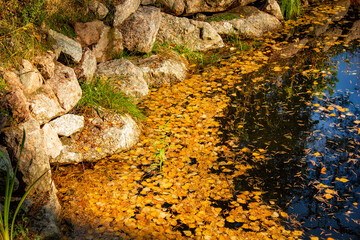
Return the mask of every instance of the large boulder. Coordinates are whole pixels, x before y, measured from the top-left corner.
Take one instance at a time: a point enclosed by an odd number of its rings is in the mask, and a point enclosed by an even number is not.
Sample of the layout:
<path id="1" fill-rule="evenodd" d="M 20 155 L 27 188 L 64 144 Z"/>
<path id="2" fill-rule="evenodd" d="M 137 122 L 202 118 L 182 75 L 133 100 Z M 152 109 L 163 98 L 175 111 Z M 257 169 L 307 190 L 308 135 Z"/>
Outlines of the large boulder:
<path id="1" fill-rule="evenodd" d="M 185 46 L 193 51 L 203 51 L 223 47 L 224 45 L 222 39 L 218 33 L 213 29 L 209 23 L 200 21 L 192 20 L 187 18 L 179 17 L 175 17 L 166 13 L 162 13 L 162 18 L 160 27 L 158 32 L 157 39 L 160 43 L 171 42 L 175 44 Z"/>
<path id="2" fill-rule="evenodd" d="M 48 80 L 46 83 L 50 85 L 56 96 L 62 108 L 67 112 L 71 110 L 77 103 L 80 99 L 82 95 L 82 91 L 73 69 L 64 65 L 58 62 L 55 69 L 55 77 Z"/>
<path id="3" fill-rule="evenodd" d="M 122 0 L 120 4 L 116 5 L 115 10 L 113 25 L 115 27 L 117 27 L 121 25 L 125 19 L 126 19 L 133 13 L 137 10 L 140 5 L 140 0 Z"/>
<path id="4" fill-rule="evenodd" d="M 4 128 L 2 131 L 4 136 L 4 141 L 6 145 L 11 151 L 11 155 L 17 158 L 20 156 L 20 146 L 23 139 L 23 134 L 25 131 L 25 138 L 24 147 L 20 159 L 16 159 L 18 162 L 19 170 L 22 174 L 22 179 L 28 187 L 43 173 L 47 171 L 47 172 L 35 186 L 35 192 L 44 193 L 51 191 L 51 175 L 50 170 L 49 157 L 47 156 L 43 140 L 43 133 L 40 127 L 40 123 L 32 117 L 30 120 L 13 127 Z"/>
<path id="5" fill-rule="evenodd" d="M 82 130 L 84 126 L 84 118 L 85 117 L 72 114 L 67 114 L 53 120 L 49 123 L 54 130 L 54 131 L 57 135 L 69 137 L 71 135 Z"/>
<path id="6" fill-rule="evenodd" d="M 12 117 L 19 122 L 26 121 L 30 118 L 30 114 L 29 105 L 23 91 L 23 85 L 21 84 L 19 76 L 13 71 L 7 70 L 0 70 L 0 76 L 5 82 L 7 86 L 8 90 L 5 96 L 0 100 L 3 107 L 10 112 Z"/>
<path id="7" fill-rule="evenodd" d="M 83 57 L 79 65 L 74 68 L 74 70 L 78 79 L 83 77 L 84 78 L 87 80 L 88 80 L 92 79 L 96 71 L 97 66 L 97 62 L 96 57 L 94 53 L 91 49 L 87 48 L 86 48 L 84 52 Z"/>
<path id="8" fill-rule="evenodd" d="M 160 9 L 153 7 L 140 7 L 139 9 L 123 22 L 119 28 L 122 34 L 124 47 L 131 52 L 135 51 L 136 52 L 147 53 L 151 52 L 154 43 L 156 38 L 157 33 L 159 29 L 161 20 L 161 16 Z"/>
<path id="9" fill-rule="evenodd" d="M 102 63 L 98 64 L 98 67 L 96 73 L 100 75 L 106 76 L 114 85 L 116 87 L 126 94 L 137 99 L 140 99 L 148 95 L 149 89 L 147 84 L 143 76 L 142 71 L 128 60 L 122 59 L 115 59 Z"/>
<path id="10" fill-rule="evenodd" d="M 33 66 L 33 65 L 30 61 L 23 59 L 19 70 L 20 80 L 23 86 L 23 90 L 25 95 L 30 95 L 41 87 L 44 81 L 44 80 L 37 68 Z"/>
<path id="11" fill-rule="evenodd" d="M 69 56 L 74 62 L 79 63 L 82 57 L 82 48 L 80 44 L 74 40 L 62 34 L 57 32 L 50 29 L 48 31 L 48 35 L 54 40 L 54 44 L 53 47 L 55 51 L 56 52 L 60 52 L 59 51 Z"/>
<path id="12" fill-rule="evenodd" d="M 84 161 L 95 161 L 128 149 L 134 146 L 138 142 L 140 134 L 140 129 L 134 120 L 129 116 L 112 113 L 98 109 L 101 114 L 101 118 L 97 116 L 86 120 L 86 123 L 83 131 L 74 137 L 67 140 L 61 153 L 56 159 L 51 159 L 51 163 L 58 163 L 62 164 L 77 163 Z"/>
<path id="13" fill-rule="evenodd" d="M 214 21 L 209 22 L 212 27 L 220 34 L 240 34 L 249 37 L 260 37 L 265 33 L 281 27 L 281 23 L 276 17 L 251 6 L 244 6 L 233 9 L 227 12 L 239 17 L 231 20 L 222 20 L 218 22 Z"/>
<path id="14" fill-rule="evenodd" d="M 116 28 L 112 28 L 108 26 L 104 25 L 104 26 L 100 34 L 100 37 L 98 41 L 92 48 L 93 53 L 94 53 L 97 62 L 104 62 L 106 61 L 114 58 L 114 56 L 118 55 L 122 52 L 123 48 L 122 39 L 122 35 L 120 31 Z"/>
<path id="15" fill-rule="evenodd" d="M 49 158 L 56 158 L 60 153 L 63 147 L 61 142 L 56 131 L 52 125 L 48 123 L 46 124 L 44 124 L 44 126 L 42 128 L 43 139 L 45 152 L 48 157 L 49 155 Z"/>
<path id="16" fill-rule="evenodd" d="M 76 36 L 77 36 L 76 40 L 80 43 L 82 47 L 89 46 L 95 44 L 99 41 L 100 37 L 101 34 L 105 26 L 104 22 L 97 20 L 93 20 L 95 21 L 83 23 L 81 22 L 77 22 L 74 24 L 74 28 Z"/>
<path id="17" fill-rule="evenodd" d="M 34 58 L 34 63 L 35 65 L 39 70 L 42 76 L 45 80 L 54 77 L 55 71 L 55 64 L 56 54 L 52 52 L 47 52 L 47 53 L 43 55 L 39 55 Z"/>
<path id="18" fill-rule="evenodd" d="M 267 0 L 263 1 L 263 4 L 260 9 L 276 17 L 277 19 L 282 20 L 283 20 L 283 17 L 280 5 L 278 3 L 276 0 Z"/>
<path id="19" fill-rule="evenodd" d="M 49 138 L 43 134 L 47 134 L 49 133 L 40 128 L 40 123 L 34 119 L 30 119 L 30 120 L 15 127 L 7 128 L 3 129 L 4 142 L 11 151 L 19 165 L 19 170 L 21 173 L 23 182 L 24 182 L 28 188 L 38 177 L 45 173 L 45 175 L 37 182 L 32 191 L 30 207 L 37 208 L 36 212 L 38 219 L 47 219 L 44 221 L 38 221 L 32 222 L 30 228 L 35 227 L 36 231 L 39 232 L 43 239 L 59 239 L 61 234 L 59 220 L 61 208 L 56 196 L 56 189 L 51 177 L 49 158 L 46 145 Z M 20 160 L 18 157 L 20 154 L 20 147 L 23 137 L 25 131 L 25 141 Z M 38 206 L 41 206 L 39 211 Z"/>
<path id="20" fill-rule="evenodd" d="M 82 91 L 73 69 L 64 65 L 60 63 L 56 63 L 54 77 L 46 81 L 36 94 L 33 94 L 27 98 L 30 105 L 30 111 L 34 118 L 38 120 L 42 124 L 49 122 L 50 120 L 63 114 L 71 110 L 77 103 L 80 99 L 82 95 Z"/>
<path id="21" fill-rule="evenodd" d="M 102 3 L 96 0 L 91 0 L 88 5 L 90 10 L 93 12 L 94 12 L 98 19 L 104 19 L 107 15 L 109 11 L 106 6 Z"/>
<path id="22" fill-rule="evenodd" d="M 343 42 L 348 43 L 356 39 L 360 39 L 360 20 L 358 20 L 354 22 L 350 30 L 349 31 L 348 35 Z"/>
<path id="23" fill-rule="evenodd" d="M 197 13 L 210 12 L 220 12 L 225 11 L 235 6 L 243 6 L 256 1 L 257 0 L 156 0 L 154 4 L 163 7 L 165 11 L 166 11 L 172 14 L 179 15 L 192 15 Z M 147 4 L 151 4 L 148 1 Z"/>
<path id="24" fill-rule="evenodd" d="M 351 0 L 341 0 L 337 1 L 334 1 L 334 6 L 335 12 L 331 18 L 332 21 L 339 21 L 343 18 L 345 17 L 345 16 L 348 12 L 349 8 L 351 4 Z"/>
<path id="25" fill-rule="evenodd" d="M 57 98 L 51 87 L 47 84 L 45 84 L 41 89 L 41 90 L 38 94 L 30 96 L 28 99 L 28 102 L 30 106 L 30 111 L 32 116 L 36 119 L 42 124 L 49 122 L 52 119 L 65 113 L 65 111 L 61 106 L 59 103 Z"/>
<path id="26" fill-rule="evenodd" d="M 156 55 L 151 56 L 142 60 L 138 61 L 137 65 L 140 67 L 144 74 L 144 78 L 147 82 L 149 86 L 160 86 L 164 84 L 171 84 L 183 81 L 187 75 L 187 63 L 185 59 L 181 57 L 176 54 L 169 54 L 164 57 L 160 57 Z"/>

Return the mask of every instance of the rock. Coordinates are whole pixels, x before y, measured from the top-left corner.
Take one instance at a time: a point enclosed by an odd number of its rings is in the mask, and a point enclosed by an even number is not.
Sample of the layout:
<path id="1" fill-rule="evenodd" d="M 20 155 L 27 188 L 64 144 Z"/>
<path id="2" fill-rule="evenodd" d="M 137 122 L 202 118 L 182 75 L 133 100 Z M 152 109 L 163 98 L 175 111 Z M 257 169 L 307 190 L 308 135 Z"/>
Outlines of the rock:
<path id="1" fill-rule="evenodd" d="M 214 29 L 218 34 L 224 35 L 228 35 L 235 34 L 235 30 L 233 24 L 227 21 L 218 21 L 220 22 L 214 21 L 209 22 L 209 23 Z M 256 29 L 255 30 L 256 32 Z"/>
<path id="2" fill-rule="evenodd" d="M 100 110 L 102 117 L 98 119 L 101 121 L 100 125 L 89 120 L 86 122 L 84 131 L 76 138 L 70 139 L 70 142 L 63 148 L 61 155 L 56 158 L 51 160 L 52 163 L 59 163 L 63 164 L 74 163 L 78 163 L 84 161 L 95 161 L 122 151 L 127 150 L 136 144 L 139 140 L 140 130 L 135 121 L 130 116 L 111 113 Z"/>
<path id="3" fill-rule="evenodd" d="M 256 1 L 257 0 L 204 0 L 186 0 L 185 2 L 186 6 L 185 11 L 185 15 L 190 15 L 201 12 L 218 12 L 225 11 L 229 9 L 235 5 L 236 6 L 243 6 L 247 5 Z"/>
<path id="4" fill-rule="evenodd" d="M 274 16 L 279 20 L 283 20 L 283 17 L 281 9 L 277 1 L 275 0 L 265 0 L 264 4 L 260 9 Z"/>
<path id="5" fill-rule="evenodd" d="M 52 126 L 52 125 L 48 123 L 44 125 L 42 129 L 43 141 L 46 155 L 50 157 L 51 158 L 56 158 L 60 153 L 63 147 L 61 142 L 56 131 L 55 130 Z"/>
<path id="6" fill-rule="evenodd" d="M 350 30 L 349 31 L 348 35 L 343 42 L 348 43 L 356 39 L 359 39 L 360 37 L 360 20 L 358 20 L 354 22 Z"/>
<path id="7" fill-rule="evenodd" d="M 133 13 L 137 10 L 140 4 L 140 0 L 123 0 L 121 4 L 116 5 L 115 10 L 113 25 L 115 27 L 117 27 L 121 25 L 126 18 L 127 18 Z"/>
<path id="8" fill-rule="evenodd" d="M 156 1 L 157 0 L 141 0 L 140 4 L 143 6 L 152 5 L 154 5 Z"/>
<path id="9" fill-rule="evenodd" d="M 25 95 L 30 95 L 41 87 L 44 81 L 40 73 L 37 69 L 37 68 L 32 65 L 28 60 L 23 59 L 19 70 L 20 76 L 20 80 L 23 86 L 23 91 Z"/>
<path id="10" fill-rule="evenodd" d="M 104 22 L 97 20 L 93 20 L 95 21 L 83 23 L 81 22 L 77 22 L 74 24 L 74 28 L 76 36 L 77 36 L 77 40 L 81 45 L 83 47 L 89 46 L 95 44 L 99 41 L 100 37 L 101 34 L 105 26 Z"/>
<path id="11" fill-rule="evenodd" d="M 190 50 L 195 51 L 203 51 L 223 47 L 224 44 L 219 34 L 211 27 L 209 23 L 200 21 L 192 20 L 185 18 L 175 17 L 168 14 L 162 13 L 162 19 L 160 27 L 158 32 L 157 39 L 160 42 L 166 42 L 170 41 L 175 44 L 180 45 L 187 46 Z"/>
<path id="12" fill-rule="evenodd" d="M 62 108 L 67 112 L 71 110 L 76 104 L 80 99 L 82 95 L 82 91 L 73 69 L 62 64 L 57 62 L 55 70 L 55 77 L 48 80 L 46 84 L 50 85 L 58 100 Z"/>
<path id="13" fill-rule="evenodd" d="M 336 12 L 334 14 L 331 18 L 332 21 L 340 21 L 347 13 L 351 4 L 351 1 L 349 0 L 341 0 L 337 1 L 334 1 L 335 7 L 336 8 L 334 8 Z"/>
<path id="14" fill-rule="evenodd" d="M 28 101 L 30 105 L 30 111 L 34 118 L 40 122 L 40 124 L 43 124 L 48 122 L 52 119 L 65 113 L 65 110 L 61 107 L 55 94 L 51 88 L 52 87 L 47 84 L 46 84 L 39 90 L 41 90 L 39 94 L 34 95 L 29 98 Z"/>
<path id="15" fill-rule="evenodd" d="M 30 118 L 30 114 L 29 105 L 25 96 L 23 92 L 23 85 L 21 84 L 19 76 L 15 72 L 6 70 L 2 71 L 0 70 L 0 77 L 3 78 L 9 90 L 3 98 L 4 99 L 0 99 L 4 108 L 11 112 L 12 118 L 17 121 L 21 122 L 26 121 Z"/>
<path id="16" fill-rule="evenodd" d="M 279 58 L 284 59 L 289 58 L 295 55 L 304 48 L 309 41 L 309 39 L 305 38 L 303 39 L 301 39 L 301 40 L 294 43 L 289 44 L 288 46 L 284 48 L 274 52 L 271 58 Z"/>
<path id="17" fill-rule="evenodd" d="M 5 191 L 6 182 L 6 178 L 8 170 L 9 170 L 9 174 L 11 180 L 14 176 L 13 168 L 12 167 L 10 158 L 7 151 L 5 147 L 0 145 L 0 189 L 1 193 L 4 193 Z M 16 191 L 19 185 L 19 182 L 17 178 L 15 178 L 14 187 L 14 191 Z"/>
<path id="18" fill-rule="evenodd" d="M 342 28 L 337 26 L 333 26 L 326 32 L 321 35 L 322 40 L 317 41 L 321 44 L 319 45 L 324 47 L 322 49 L 323 52 L 327 52 L 331 47 L 335 45 L 335 43 L 342 33 L 343 32 Z"/>
<path id="19" fill-rule="evenodd" d="M 52 127 L 57 135 L 63 136 L 67 136 L 67 137 L 77 132 L 81 131 L 81 130 L 84 126 L 84 118 L 85 117 L 72 114 L 67 114 L 53 120 L 49 123 Z"/>
<path id="20" fill-rule="evenodd" d="M 55 68 L 55 64 L 56 54 L 52 52 L 48 52 L 44 55 L 35 56 L 34 61 L 35 66 L 39 69 L 42 76 L 46 79 L 52 78 L 54 75 Z"/>
<path id="21" fill-rule="evenodd" d="M 186 4 L 184 0 L 156 0 L 156 4 L 157 4 L 163 7 L 163 9 L 167 12 L 178 16 L 183 14 L 184 13 L 186 8 Z"/>
<path id="22" fill-rule="evenodd" d="M 122 38 L 121 32 L 115 28 L 109 28 L 111 27 L 105 25 L 100 35 L 100 38 L 98 42 L 92 49 L 98 63 L 99 62 L 104 62 L 111 59 L 116 55 L 119 55 L 122 51 L 123 49 Z"/>
<path id="23" fill-rule="evenodd" d="M 105 18 L 109 11 L 104 4 L 98 1 L 94 0 L 93 0 L 89 2 L 89 9 L 101 20 Z"/>
<path id="24" fill-rule="evenodd" d="M 92 79 L 95 73 L 97 67 L 97 63 L 96 58 L 94 54 L 91 50 L 87 48 L 84 52 L 83 57 L 79 65 L 74 68 L 74 70 L 78 79 L 82 77 L 83 77 L 87 80 L 88 80 Z"/>
<path id="25" fill-rule="evenodd" d="M 147 53 L 151 52 L 154 43 L 156 38 L 156 35 L 159 29 L 161 20 L 161 16 L 160 9 L 153 7 L 141 7 L 123 22 L 119 28 L 122 34 L 124 47 L 128 50 L 132 52 L 134 51 L 143 53 Z"/>
<path id="26" fill-rule="evenodd" d="M 219 22 L 210 21 L 210 25 L 219 33 L 222 34 L 239 34 L 244 35 L 248 37 L 260 37 L 265 33 L 281 27 L 281 23 L 276 17 L 262 11 L 254 7 L 250 6 L 243 6 L 231 10 L 229 13 L 239 16 L 240 17 L 230 20 L 223 20 Z M 232 24 L 232 28 L 230 31 L 230 27 L 227 23 Z"/>
<path id="27" fill-rule="evenodd" d="M 166 12 L 177 15 L 177 16 L 182 15 L 193 15 L 197 13 L 212 12 L 220 12 L 225 11 L 229 9 L 234 6 L 243 6 L 256 1 L 257 0 L 156 0 L 156 5 L 162 6 Z"/>
<path id="28" fill-rule="evenodd" d="M 143 71 L 144 77 L 147 82 L 149 86 L 159 86 L 165 84 L 172 84 L 178 82 L 180 82 L 184 80 L 187 74 L 187 67 L 186 60 L 173 54 L 173 55 L 166 56 L 166 59 L 162 59 L 156 55 L 151 56 L 141 61 L 138 65 L 141 69 Z"/>
<path id="29" fill-rule="evenodd" d="M 113 60 L 98 64 L 98 68 L 96 72 L 99 75 L 104 75 L 106 76 L 119 87 L 121 91 L 130 96 L 140 99 L 147 96 L 149 90 L 146 81 L 144 80 L 142 71 L 137 67 L 129 61 L 124 59 L 117 59 Z"/>
<path id="30" fill-rule="evenodd" d="M 30 186 L 42 173 L 49 172 L 44 175 L 34 187 L 34 192 L 40 194 L 52 191 L 51 186 L 52 181 L 51 176 L 49 160 L 43 141 L 43 132 L 40 127 L 40 123 L 32 117 L 29 121 L 20 124 L 16 126 L 3 129 L 4 143 L 12 151 L 12 155 L 15 156 L 17 162 L 22 176 L 22 179 L 27 186 Z M 22 142 L 24 131 L 25 133 L 25 141 L 23 150 L 20 159 L 17 158 L 20 156 L 20 146 Z"/>
<path id="31" fill-rule="evenodd" d="M 56 195 L 56 191 L 55 187 L 53 183 L 51 184 L 52 191 L 49 193 L 47 198 L 43 204 L 35 213 L 31 214 L 33 216 L 30 222 L 30 229 L 34 232 L 38 233 L 41 239 L 48 240 L 56 240 L 61 239 L 60 220 L 61 206 L 58 200 Z M 34 203 L 31 204 L 35 205 Z"/>
<path id="32" fill-rule="evenodd" d="M 71 57 L 71 58 L 74 62 L 79 63 L 82 57 L 82 49 L 80 43 L 79 43 L 72 39 L 62 34 L 57 32 L 50 29 L 48 31 L 48 35 L 55 40 L 55 45 L 54 43 L 53 47 L 55 50 L 60 49 L 60 51 L 67 55 Z"/>
<path id="33" fill-rule="evenodd" d="M 1 131 L 8 123 L 8 116 L 1 112 L 0 113 L 0 133 Z"/>

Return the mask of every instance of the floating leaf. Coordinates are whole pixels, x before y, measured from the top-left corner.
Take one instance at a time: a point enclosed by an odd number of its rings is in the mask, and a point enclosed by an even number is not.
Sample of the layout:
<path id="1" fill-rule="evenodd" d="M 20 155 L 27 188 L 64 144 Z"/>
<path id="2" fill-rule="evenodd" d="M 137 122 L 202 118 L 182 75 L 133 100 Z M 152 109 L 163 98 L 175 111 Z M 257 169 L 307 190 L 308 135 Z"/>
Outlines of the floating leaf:
<path id="1" fill-rule="evenodd" d="M 336 178 L 334 179 L 341 182 L 345 182 L 343 183 L 350 181 L 348 179 L 344 178 Z"/>
<path id="2" fill-rule="evenodd" d="M 317 157 L 321 155 L 320 154 L 319 152 L 315 152 L 317 153 L 312 154 Z"/>

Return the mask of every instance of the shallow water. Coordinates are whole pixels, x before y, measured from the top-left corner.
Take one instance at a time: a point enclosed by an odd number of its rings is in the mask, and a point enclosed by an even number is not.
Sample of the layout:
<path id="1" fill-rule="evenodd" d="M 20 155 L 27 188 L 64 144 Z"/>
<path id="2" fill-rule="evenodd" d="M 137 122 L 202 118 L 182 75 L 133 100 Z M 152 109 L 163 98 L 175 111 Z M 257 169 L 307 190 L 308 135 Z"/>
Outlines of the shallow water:
<path id="1" fill-rule="evenodd" d="M 222 140 L 236 152 L 242 153 L 246 149 L 250 149 L 252 153 L 246 159 L 239 153 L 237 161 L 249 162 L 252 167 L 246 175 L 238 177 L 234 184 L 237 191 L 248 190 L 252 191 L 260 189 L 265 192 L 264 196 L 270 204 L 276 204 L 289 214 L 291 220 L 284 220 L 288 228 L 303 230 L 305 239 L 311 236 L 323 238 L 331 237 L 337 239 L 358 239 L 360 235 L 360 211 L 359 207 L 360 197 L 360 154 L 360 121 L 360 52 L 359 47 L 346 48 L 339 47 L 330 52 L 328 57 L 306 56 L 300 62 L 297 58 L 284 64 L 289 69 L 282 74 L 276 74 L 267 67 L 254 74 L 249 75 L 231 91 L 232 100 L 226 116 L 222 120 L 224 135 Z M 252 79 L 261 79 L 262 83 L 249 84 Z M 276 79 L 277 85 L 269 83 Z"/>

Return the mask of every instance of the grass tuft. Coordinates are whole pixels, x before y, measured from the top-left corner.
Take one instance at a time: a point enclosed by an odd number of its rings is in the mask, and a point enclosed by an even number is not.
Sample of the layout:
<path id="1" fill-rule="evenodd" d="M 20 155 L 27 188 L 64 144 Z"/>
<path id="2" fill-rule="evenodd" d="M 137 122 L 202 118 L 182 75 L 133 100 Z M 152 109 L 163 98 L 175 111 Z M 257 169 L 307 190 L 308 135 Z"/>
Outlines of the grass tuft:
<path id="1" fill-rule="evenodd" d="M 302 11 L 301 4 L 301 0 L 281 0 L 280 4 L 281 6 L 281 10 L 284 18 L 288 20 L 291 19 L 295 19 L 300 16 Z"/>
<path id="2" fill-rule="evenodd" d="M 246 42 L 241 40 L 241 38 L 239 34 L 235 34 L 234 32 L 229 35 L 226 36 L 224 40 L 228 43 L 239 49 L 241 51 L 250 51 L 252 48 L 252 46 Z"/>
<path id="3" fill-rule="evenodd" d="M 105 77 L 96 77 L 89 83 L 82 83 L 81 86 L 83 93 L 82 97 L 76 107 L 77 110 L 79 110 L 87 108 L 91 108 L 97 110 L 99 109 L 99 107 L 121 114 L 128 113 L 136 119 L 142 119 L 145 117 L 141 110 L 136 106 L 135 102 L 132 98 L 125 95 L 118 89 L 113 86 L 115 85 L 114 81 Z"/>

